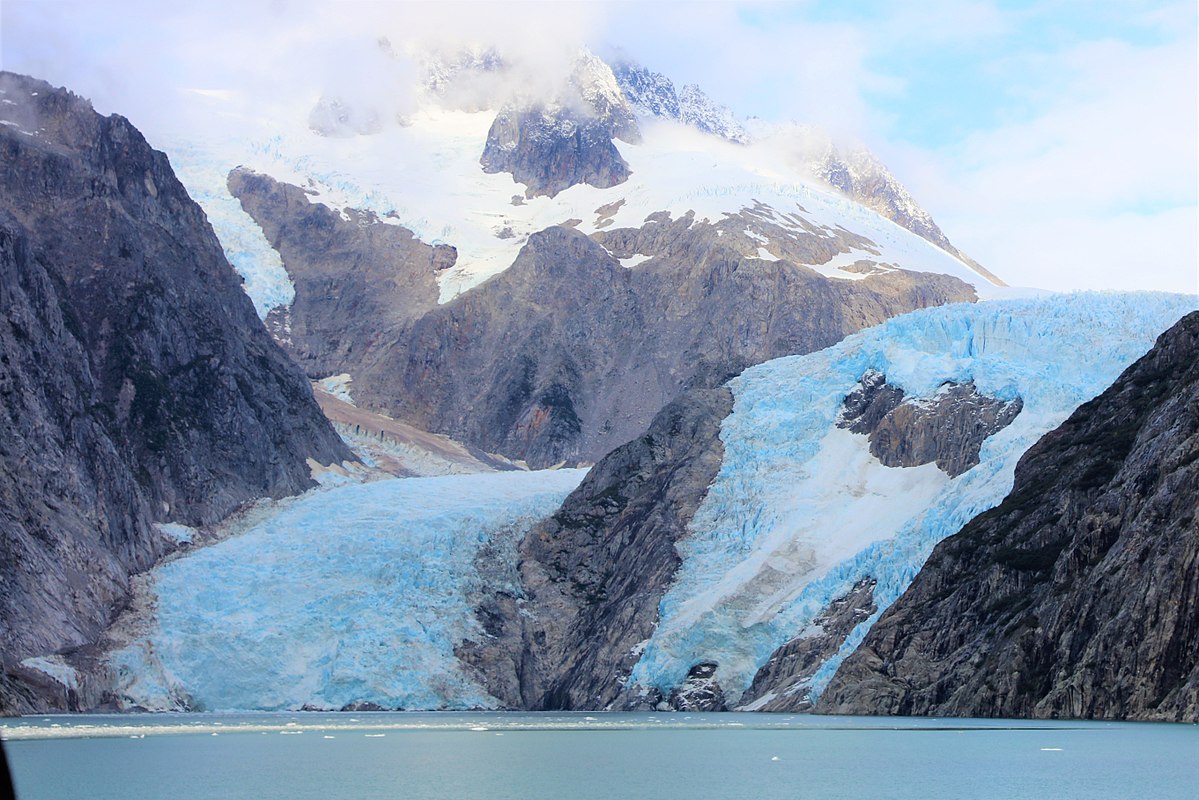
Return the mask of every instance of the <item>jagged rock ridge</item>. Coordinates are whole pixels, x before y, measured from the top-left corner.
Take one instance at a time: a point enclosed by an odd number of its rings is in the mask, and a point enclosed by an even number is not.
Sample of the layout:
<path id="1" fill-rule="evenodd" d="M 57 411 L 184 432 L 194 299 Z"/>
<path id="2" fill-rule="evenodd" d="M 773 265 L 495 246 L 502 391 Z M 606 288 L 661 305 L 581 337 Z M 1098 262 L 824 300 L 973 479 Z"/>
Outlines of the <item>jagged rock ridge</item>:
<path id="1" fill-rule="evenodd" d="M 295 493 L 312 485 L 306 458 L 327 464 L 353 458 L 316 407 L 307 381 L 265 332 L 202 213 L 176 180 L 164 155 L 152 149 L 122 116 L 100 117 L 85 100 L 35 79 L 0 72 L 0 249 L 0 565 L 0 662 L 10 671 L 24 658 L 91 642 L 125 600 L 130 573 L 146 569 L 174 545 L 154 524 L 171 521 L 198 527 L 214 523 L 250 499 Z"/>
<path id="2" fill-rule="evenodd" d="M 1163 335 L 1149 353 L 1125 371 L 1112 386 L 1039 441 L 1021 458 L 1012 491 L 999 507 L 981 515 L 937 547 L 907 592 L 889 609 L 838 672 L 817 707 L 822 712 L 1021 717 L 1199 720 L 1199 522 L 1199 360 L 1199 313 L 1191 313 Z"/>
<path id="3" fill-rule="evenodd" d="M 614 63 L 612 70 L 623 93 L 633 107 L 645 114 L 678 121 L 700 130 L 737 143 L 747 143 L 751 138 L 728 107 L 716 103 L 695 84 L 684 85 L 677 93 L 674 84 L 667 76 L 628 61 Z"/>

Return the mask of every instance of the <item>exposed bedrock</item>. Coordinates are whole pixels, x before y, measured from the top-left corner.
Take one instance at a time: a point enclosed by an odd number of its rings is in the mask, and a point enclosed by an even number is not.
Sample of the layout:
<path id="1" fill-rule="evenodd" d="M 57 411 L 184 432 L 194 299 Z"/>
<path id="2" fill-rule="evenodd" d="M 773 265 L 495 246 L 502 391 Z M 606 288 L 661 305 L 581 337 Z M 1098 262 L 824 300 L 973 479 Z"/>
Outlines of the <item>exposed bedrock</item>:
<path id="1" fill-rule="evenodd" d="M 31 78 L 0 72 L 0 89 L 8 101 L 0 109 L 0 259 L 0 595 L 0 661 L 6 670 L 23 659 L 92 642 L 127 599 L 131 573 L 146 569 L 174 545 L 153 524 L 169 521 L 208 526 L 254 498 L 292 494 L 312 486 L 306 458 L 327 464 L 353 458 L 316 407 L 308 381 L 265 332 L 200 208 L 187 196 L 164 155 L 151 149 L 137 130 L 121 116 L 101 117 L 81 98 Z M 0 705 L 30 706 L 28 692 L 10 691 L 8 678 L 0 682 Z"/>
<path id="2" fill-rule="evenodd" d="M 939 544 L 906 593 L 877 622 L 856 652 L 844 662 L 817 705 L 822 712 L 1055 718 L 1059 717 L 1199 721 L 1199 385 L 1199 313 L 1192 313 L 1162 335 L 1149 353 L 1125 371 L 1111 387 L 1038 442 L 1020 459 L 1012 491 L 998 507 L 977 517 L 954 536 Z"/>
<path id="3" fill-rule="evenodd" d="M 372 213 L 347 210 L 341 213 L 311 199 L 304 190 L 240 167 L 228 174 L 228 189 L 262 228 L 269 243 L 279 253 L 298 288 L 292 306 L 274 310 L 267 320 L 268 326 L 309 374 L 319 378 L 342 372 L 341 366 L 377 354 L 363 346 L 384 332 L 400 330 L 438 304 L 437 272 L 457 260 L 452 247 L 425 245 L 403 226 L 381 223 Z"/>
<path id="4" fill-rule="evenodd" d="M 512 174 L 514 182 L 526 184 L 525 197 L 554 196 L 573 185 L 584 184 L 606 188 L 625 182 L 631 173 L 629 166 L 613 143 L 613 129 L 608 121 L 593 115 L 588 110 L 560 107 L 506 105 L 501 109 L 489 130 L 486 145 L 480 161 L 486 173 L 506 172 Z"/>
<path id="5" fill-rule="evenodd" d="M 526 184 L 525 197 L 552 196 L 575 185 L 586 184 L 600 188 L 615 186 L 627 180 L 632 171 L 614 144 L 614 139 L 639 144 L 641 136 L 634 113 L 621 91 L 611 70 L 602 60 L 585 51 L 576 57 L 570 77 L 552 98 L 541 100 L 520 98 L 504 104 L 490 127 L 480 162 L 486 173 L 511 173 L 515 182 Z"/>
<path id="6" fill-rule="evenodd" d="M 719 437 L 720 422 L 732 411 L 732 394 L 726 387 L 693 392 L 671 403 L 656 416 L 646 433 L 603 458 L 555 515 L 532 530 L 522 544 L 521 581 L 523 596 L 498 593 L 482 599 L 477 613 L 487 635 L 483 640 L 463 643 L 458 657 L 475 672 L 479 681 L 508 707 L 536 709 L 588 709 L 636 705 L 636 698 L 621 698 L 624 681 L 639 656 L 638 645 L 648 639 L 657 621 L 658 605 L 680 562 L 674 545 L 682 536 L 720 466 L 723 450 Z M 692 693 L 679 702 L 701 702 L 698 693 Z"/>
<path id="7" fill-rule="evenodd" d="M 813 619 L 810 628 L 777 649 L 755 675 L 752 685 L 741 700 L 741 706 L 761 711 L 783 711 L 802 712 L 811 710 L 810 682 L 820 668 L 837 653 L 853 630 L 877 611 L 874 599 L 875 580 L 868 578 L 861 580 L 846 596 L 835 599 L 823 613 Z"/>
<path id="8" fill-rule="evenodd" d="M 871 370 L 863 377 L 859 386 L 846 397 L 838 425 L 869 437 L 871 453 L 883 464 L 894 467 L 910 467 L 935 462 L 940 469 L 952 477 L 960 475 L 979 463 L 979 453 L 985 439 L 1007 426 L 1023 408 L 1022 400 L 1004 401 L 981 394 L 972 382 L 963 384 L 945 383 L 933 397 L 905 400 L 903 390 L 886 382 L 886 376 Z"/>

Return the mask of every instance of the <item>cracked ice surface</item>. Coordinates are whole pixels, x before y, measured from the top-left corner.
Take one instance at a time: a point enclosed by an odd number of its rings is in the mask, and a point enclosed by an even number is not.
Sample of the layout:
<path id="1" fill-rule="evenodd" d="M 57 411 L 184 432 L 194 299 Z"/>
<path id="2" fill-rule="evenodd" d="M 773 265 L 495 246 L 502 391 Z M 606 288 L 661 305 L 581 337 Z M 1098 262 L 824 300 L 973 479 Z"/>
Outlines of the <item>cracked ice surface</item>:
<path id="1" fill-rule="evenodd" d="M 749 687 L 754 675 L 775 649 L 806 629 L 817 614 L 864 576 L 875 577 L 878 612 L 857 628 L 810 682 L 817 695 L 876 619 L 909 585 L 936 543 L 1003 499 L 1011 489 L 1016 462 L 1027 448 L 1066 419 L 1077 406 L 1101 392 L 1150 347 L 1159 334 L 1199 304 L 1196 296 L 1137 293 L 1068 295 L 939 307 L 898 317 L 815 354 L 778 359 L 750 369 L 730 383 L 735 395 L 734 412 L 723 422 L 724 463 L 679 548 L 683 562 L 660 606 L 660 620 L 630 678 L 630 684 L 667 690 L 682 683 L 690 666 L 702 660 L 718 661 L 717 679 L 733 702 Z M 913 398 L 932 396 L 945 381 L 975 381 L 979 391 L 1002 399 L 1023 398 L 1024 408 L 1011 424 L 985 441 L 979 465 L 953 480 L 932 466 L 887 469 L 869 454 L 867 438 L 838 429 L 833 425 L 844 398 L 868 368 L 881 372 Z"/>
<path id="2" fill-rule="evenodd" d="M 153 575 L 157 619 L 146 636 L 112 655 L 110 663 L 125 679 L 127 699 L 150 708 L 172 707 L 170 698 L 187 697 L 193 708 L 208 710 L 279 710 L 312 706 L 337 709 L 356 700 L 409 709 L 493 707 L 496 701 L 460 671 L 453 647 L 478 628 L 469 597 L 485 581 L 476 568 L 476 555 L 487 545 L 492 576 L 515 564 L 519 539 L 535 521 L 552 513 L 586 473 L 583 469 L 386 480 L 313 491 L 242 534 L 159 567 Z"/>

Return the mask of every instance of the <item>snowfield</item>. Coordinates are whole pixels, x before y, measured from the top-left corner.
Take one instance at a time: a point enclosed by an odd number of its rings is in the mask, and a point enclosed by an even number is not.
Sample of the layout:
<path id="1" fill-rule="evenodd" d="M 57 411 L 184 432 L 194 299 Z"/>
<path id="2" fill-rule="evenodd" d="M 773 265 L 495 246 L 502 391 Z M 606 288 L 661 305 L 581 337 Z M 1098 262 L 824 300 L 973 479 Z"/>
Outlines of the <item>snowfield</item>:
<path id="1" fill-rule="evenodd" d="M 152 575 L 154 618 L 144 636 L 110 655 L 110 664 L 120 677 L 126 702 L 152 709 L 236 710 L 337 709 L 354 702 L 369 702 L 392 709 L 493 708 L 496 701 L 460 671 L 453 647 L 478 629 L 469 595 L 483 586 L 514 580 L 518 541 L 535 521 L 552 513 L 584 477 L 585 469 L 388 480 L 312 491 L 240 535 L 158 567 Z M 480 575 L 475 560 L 486 547 L 487 579 Z"/>
<path id="2" fill-rule="evenodd" d="M 1065 294 L 1044 299 L 1000 301 L 942 307 L 901 316 L 812 355 L 782 358 L 750 369 L 732 381 L 735 410 L 723 423 L 724 463 L 679 548 L 683 562 L 660 608 L 660 620 L 630 678 L 630 685 L 667 690 L 681 683 L 692 665 L 707 660 L 718 662 L 717 680 L 734 703 L 775 649 L 804 632 L 823 609 L 865 576 L 875 577 L 878 612 L 856 628 L 835 657 L 824 664 L 809 686 L 816 696 L 882 612 L 904 591 L 938 542 L 1007 496 L 1019 457 L 1044 434 L 1059 425 L 1077 406 L 1101 392 L 1169 326 L 1199 305 L 1195 296 L 1140 294 Z M 911 468 L 886 468 L 868 452 L 868 438 L 834 427 L 845 397 L 870 368 L 883 373 L 909 397 L 930 397 L 945 382 L 974 381 L 980 392 L 1006 400 L 1022 397 L 1025 406 L 1014 422 L 984 442 L 979 465 L 952 480 L 932 464 Z"/>
<path id="3" fill-rule="evenodd" d="M 479 162 L 495 112 L 448 111 L 430 102 L 408 118 L 405 126 L 392 125 L 370 136 L 325 137 L 314 134 L 299 114 L 269 135 L 198 139 L 187 134 L 165 133 L 155 142 L 167 151 L 180 179 L 203 208 L 260 314 L 290 303 L 295 292 L 277 254 L 225 185 L 227 173 L 240 165 L 308 189 L 310 200 L 336 208 L 370 209 L 385 223 L 405 225 L 426 243 L 454 245 L 459 253 L 457 265 L 439 275 L 441 303 L 509 268 L 530 234 L 575 219 L 580 232 L 641 226 L 652 212 L 669 211 L 675 218 L 694 210 L 696 220 L 715 222 L 759 202 L 774 210 L 776 221 L 803 230 L 785 218 L 791 213 L 831 233 L 842 227 L 875 242 L 877 252 L 858 250 L 838 256 L 836 263 L 808 265 L 831 277 L 860 280 L 861 274 L 842 269 L 863 258 L 908 269 L 952 274 L 975 286 L 983 298 L 1010 295 L 943 250 L 797 170 L 786 166 L 777 141 L 742 146 L 671 120 L 641 118 L 642 144 L 614 142 L 634 173 L 627 182 L 604 190 L 580 184 L 551 197 L 524 198 L 524 186 L 505 173 L 485 174 Z M 600 215 L 597 209 L 624 200 L 615 214 Z M 762 256 L 774 260 L 767 241 Z"/>

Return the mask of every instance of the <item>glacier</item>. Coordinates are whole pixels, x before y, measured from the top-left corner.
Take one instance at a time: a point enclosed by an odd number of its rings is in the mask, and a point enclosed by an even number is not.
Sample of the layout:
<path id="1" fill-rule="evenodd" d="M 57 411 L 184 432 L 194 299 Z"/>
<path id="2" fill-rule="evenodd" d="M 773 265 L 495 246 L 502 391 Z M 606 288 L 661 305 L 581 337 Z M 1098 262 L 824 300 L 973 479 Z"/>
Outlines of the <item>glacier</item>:
<path id="1" fill-rule="evenodd" d="M 777 359 L 748 370 L 730 382 L 736 405 L 720 429 L 725 451 L 722 466 L 678 548 L 683 562 L 659 607 L 660 620 L 627 681 L 631 690 L 667 692 L 683 682 L 691 666 L 704 660 L 719 663 L 716 678 L 734 705 L 776 648 L 808 630 L 819 613 L 864 577 L 874 577 L 877 612 L 854 629 L 837 654 L 823 665 L 806 687 L 814 699 L 884 610 L 906 589 L 936 544 L 978 514 L 998 504 L 1011 489 L 1016 462 L 1029 447 L 1111 383 L 1175 321 L 1199 305 L 1197 296 L 1141 293 L 1084 293 L 940 307 L 903 315 L 815 354 Z M 973 381 L 980 392 L 1005 400 L 1022 398 L 1024 406 L 1013 422 L 983 442 L 979 464 L 953 480 L 931 464 L 910 468 L 886 468 L 869 453 L 867 438 L 834 426 L 844 399 L 868 369 L 883 373 L 910 398 L 930 398 L 944 383 Z"/>
<path id="2" fill-rule="evenodd" d="M 236 164 L 218 154 L 222 149 L 168 137 L 165 142 L 176 175 L 194 200 L 201 206 L 221 245 L 226 257 L 242 279 L 243 288 L 252 301 L 260 318 L 264 319 L 273 308 L 291 306 L 295 293 L 294 286 L 277 251 L 270 244 L 261 228 L 241 207 L 240 202 L 229 193 L 225 184 L 228 173 Z"/>
<path id="3" fill-rule="evenodd" d="M 139 633 L 107 656 L 125 706 L 161 710 L 255 710 L 338 709 L 357 702 L 404 709 L 494 708 L 497 702 L 460 670 L 453 648 L 470 634 L 481 635 L 470 598 L 485 585 L 520 594 L 516 565 L 519 541 L 534 522 L 554 512 L 587 471 L 566 469 L 336 483 L 280 504 L 245 532 L 161 565 L 149 575 L 148 620 Z"/>

